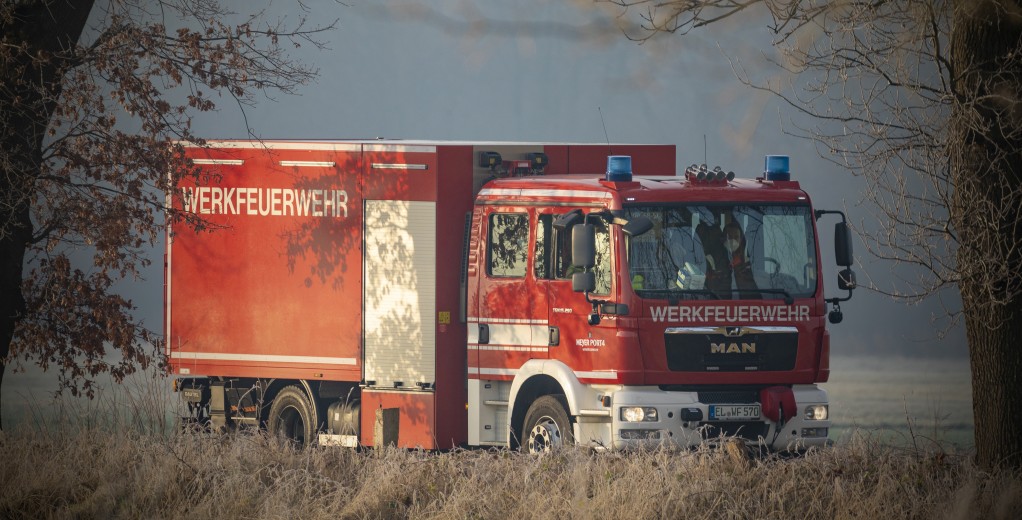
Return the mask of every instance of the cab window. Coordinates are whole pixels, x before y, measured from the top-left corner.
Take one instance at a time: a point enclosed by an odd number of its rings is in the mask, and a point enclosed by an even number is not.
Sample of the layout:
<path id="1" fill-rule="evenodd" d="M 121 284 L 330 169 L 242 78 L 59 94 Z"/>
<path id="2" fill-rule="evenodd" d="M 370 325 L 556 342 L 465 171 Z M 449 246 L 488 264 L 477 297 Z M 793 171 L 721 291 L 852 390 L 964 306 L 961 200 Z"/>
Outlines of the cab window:
<path id="1" fill-rule="evenodd" d="M 543 214 L 538 217 L 537 237 L 535 247 L 535 259 L 534 272 L 537 279 L 547 279 L 570 280 L 573 274 L 581 270 L 572 266 L 571 257 L 571 241 L 570 232 L 561 232 L 551 226 L 555 215 Z M 601 223 L 596 223 L 596 264 L 594 268 L 596 275 L 596 294 L 605 295 L 610 293 L 611 275 L 610 235 L 607 226 Z"/>
<path id="2" fill-rule="evenodd" d="M 527 269 L 529 230 L 528 215 L 524 213 L 498 213 L 490 216 L 489 223 L 488 250 L 488 273 L 495 277 L 524 277 Z"/>

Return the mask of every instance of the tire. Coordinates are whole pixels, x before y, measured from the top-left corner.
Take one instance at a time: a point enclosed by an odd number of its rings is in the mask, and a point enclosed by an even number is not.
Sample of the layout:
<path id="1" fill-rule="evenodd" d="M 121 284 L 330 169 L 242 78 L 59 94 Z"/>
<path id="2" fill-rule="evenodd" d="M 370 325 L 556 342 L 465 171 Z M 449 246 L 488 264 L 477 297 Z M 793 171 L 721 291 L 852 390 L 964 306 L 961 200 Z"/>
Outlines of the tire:
<path id="1" fill-rule="evenodd" d="M 316 419 L 313 405 L 304 391 L 298 386 L 292 385 L 282 389 L 273 400 L 269 413 L 268 424 L 268 429 L 271 435 L 276 435 L 288 440 L 299 446 L 304 446 L 312 444 L 316 428 Z"/>
<path id="2" fill-rule="evenodd" d="M 543 396 L 534 401 L 527 411 L 522 430 L 524 439 L 521 444 L 521 450 L 530 453 L 540 453 L 552 451 L 574 444 L 574 436 L 565 396 L 559 394 Z"/>

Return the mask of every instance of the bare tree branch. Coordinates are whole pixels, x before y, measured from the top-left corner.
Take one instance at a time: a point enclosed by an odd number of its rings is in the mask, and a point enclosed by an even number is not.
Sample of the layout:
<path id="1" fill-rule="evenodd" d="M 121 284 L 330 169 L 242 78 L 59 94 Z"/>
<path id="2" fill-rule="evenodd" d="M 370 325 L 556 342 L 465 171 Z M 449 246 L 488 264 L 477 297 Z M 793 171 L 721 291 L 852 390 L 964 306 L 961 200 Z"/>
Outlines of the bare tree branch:
<path id="1" fill-rule="evenodd" d="M 133 316 L 134 306 L 114 291 L 117 281 L 138 279 L 151 261 L 146 251 L 163 239 L 165 219 L 197 232 L 217 229 L 196 215 L 176 212 L 165 196 L 180 197 L 172 187 L 185 175 L 199 182 L 213 181 L 216 174 L 190 164 L 178 143 L 204 144 L 191 130 L 191 118 L 199 113 L 217 110 L 220 98 L 232 101 L 241 115 L 262 96 L 293 92 L 317 76 L 317 70 L 294 59 L 288 51 L 306 45 L 318 49 L 326 48 L 321 39 L 337 22 L 310 26 L 303 14 L 289 22 L 259 12 L 240 16 L 219 0 L 111 1 L 98 4 L 94 27 L 85 27 L 93 3 L 62 0 L 26 0 L 0 4 L 0 259 L 0 370 L 9 359 L 17 358 L 60 368 L 62 388 L 91 395 L 94 376 L 108 371 L 117 381 L 137 368 L 162 363 L 162 337 Z M 70 258 L 89 258 L 88 267 L 76 267 Z M 111 361 L 107 352 L 120 352 L 119 361 Z"/>
<path id="2" fill-rule="evenodd" d="M 868 283 L 873 290 L 909 302 L 943 294 L 945 288 L 959 289 L 962 308 L 946 307 L 949 324 L 964 322 L 969 343 L 979 461 L 986 467 L 1005 464 L 1022 468 L 1022 407 L 1013 396 L 1021 393 L 1022 350 L 1015 345 L 1022 332 L 1022 58 L 1022 4 L 1017 0 L 763 0 L 743 2 L 732 0 L 607 0 L 627 13 L 639 10 L 641 31 L 626 36 L 644 42 L 664 32 L 683 34 L 741 13 L 754 5 L 764 7 L 775 47 L 783 58 L 773 61 L 780 73 L 769 79 L 752 78 L 736 59 L 731 62 L 736 76 L 746 85 L 780 99 L 788 115 L 785 132 L 814 141 L 821 155 L 864 179 L 864 199 L 875 219 L 858 225 L 871 256 L 886 261 L 893 275 L 894 283 Z"/>

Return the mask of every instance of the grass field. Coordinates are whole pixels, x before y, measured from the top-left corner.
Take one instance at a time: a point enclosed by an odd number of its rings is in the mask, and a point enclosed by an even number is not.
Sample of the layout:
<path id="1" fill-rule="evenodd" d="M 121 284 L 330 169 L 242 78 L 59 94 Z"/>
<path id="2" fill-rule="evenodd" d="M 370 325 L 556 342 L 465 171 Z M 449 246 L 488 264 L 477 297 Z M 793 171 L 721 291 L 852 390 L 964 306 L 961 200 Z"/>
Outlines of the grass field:
<path id="1" fill-rule="evenodd" d="M 289 445 L 259 434 L 216 435 L 147 433 L 130 427 L 70 426 L 60 429 L 17 428 L 0 434 L 0 518 L 684 518 L 1022 518 L 1022 478 L 1012 473 L 985 474 L 972 465 L 970 454 L 890 447 L 867 435 L 853 435 L 847 443 L 787 460 L 774 457 L 748 459 L 737 446 L 687 451 L 664 449 L 624 453 L 593 453 L 572 448 L 536 457 L 501 450 L 434 453 L 393 449 L 357 451 L 337 448 L 292 449 Z"/>
<path id="2" fill-rule="evenodd" d="M 639 452 L 595 454 L 583 449 L 569 449 L 538 457 L 498 450 L 460 450 L 438 453 L 391 449 L 355 451 L 341 448 L 296 449 L 263 434 L 243 433 L 228 435 L 170 433 L 176 400 L 163 378 L 135 378 L 102 399 L 28 402 L 24 412 L 0 434 L 0 518 L 637 518 L 989 518 L 1022 519 L 1022 475 L 1008 472 L 986 473 L 973 466 L 970 446 L 948 441 L 946 425 L 961 423 L 971 432 L 967 407 L 941 397 L 939 421 L 927 421 L 928 412 L 919 413 L 919 428 L 891 430 L 877 426 L 894 422 L 897 413 L 910 422 L 917 420 L 905 410 L 920 410 L 931 399 L 928 388 L 901 369 L 881 378 L 874 367 L 846 367 L 832 383 L 836 395 L 858 395 L 836 409 L 854 413 L 855 422 L 869 427 L 844 426 L 835 446 L 794 458 L 749 458 L 736 446 L 679 451 L 665 448 Z M 942 376 L 949 395 L 961 401 L 963 392 Z M 899 406 L 887 404 L 902 387 L 905 393 Z M 889 387 L 873 396 L 862 388 Z"/>

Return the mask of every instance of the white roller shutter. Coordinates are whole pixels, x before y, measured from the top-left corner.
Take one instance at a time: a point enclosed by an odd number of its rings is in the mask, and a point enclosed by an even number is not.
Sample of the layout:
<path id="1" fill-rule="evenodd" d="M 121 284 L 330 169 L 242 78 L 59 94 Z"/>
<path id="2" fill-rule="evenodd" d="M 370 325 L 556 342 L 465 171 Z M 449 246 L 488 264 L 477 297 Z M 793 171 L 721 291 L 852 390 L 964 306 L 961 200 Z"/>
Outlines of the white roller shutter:
<path id="1" fill-rule="evenodd" d="M 405 388 L 416 388 L 416 383 L 435 383 L 436 249 L 436 203 L 417 201 L 366 201 L 365 213 L 364 286 L 364 365 L 366 381 L 375 381 L 377 387 L 393 387 L 395 382 L 401 382 Z"/>

